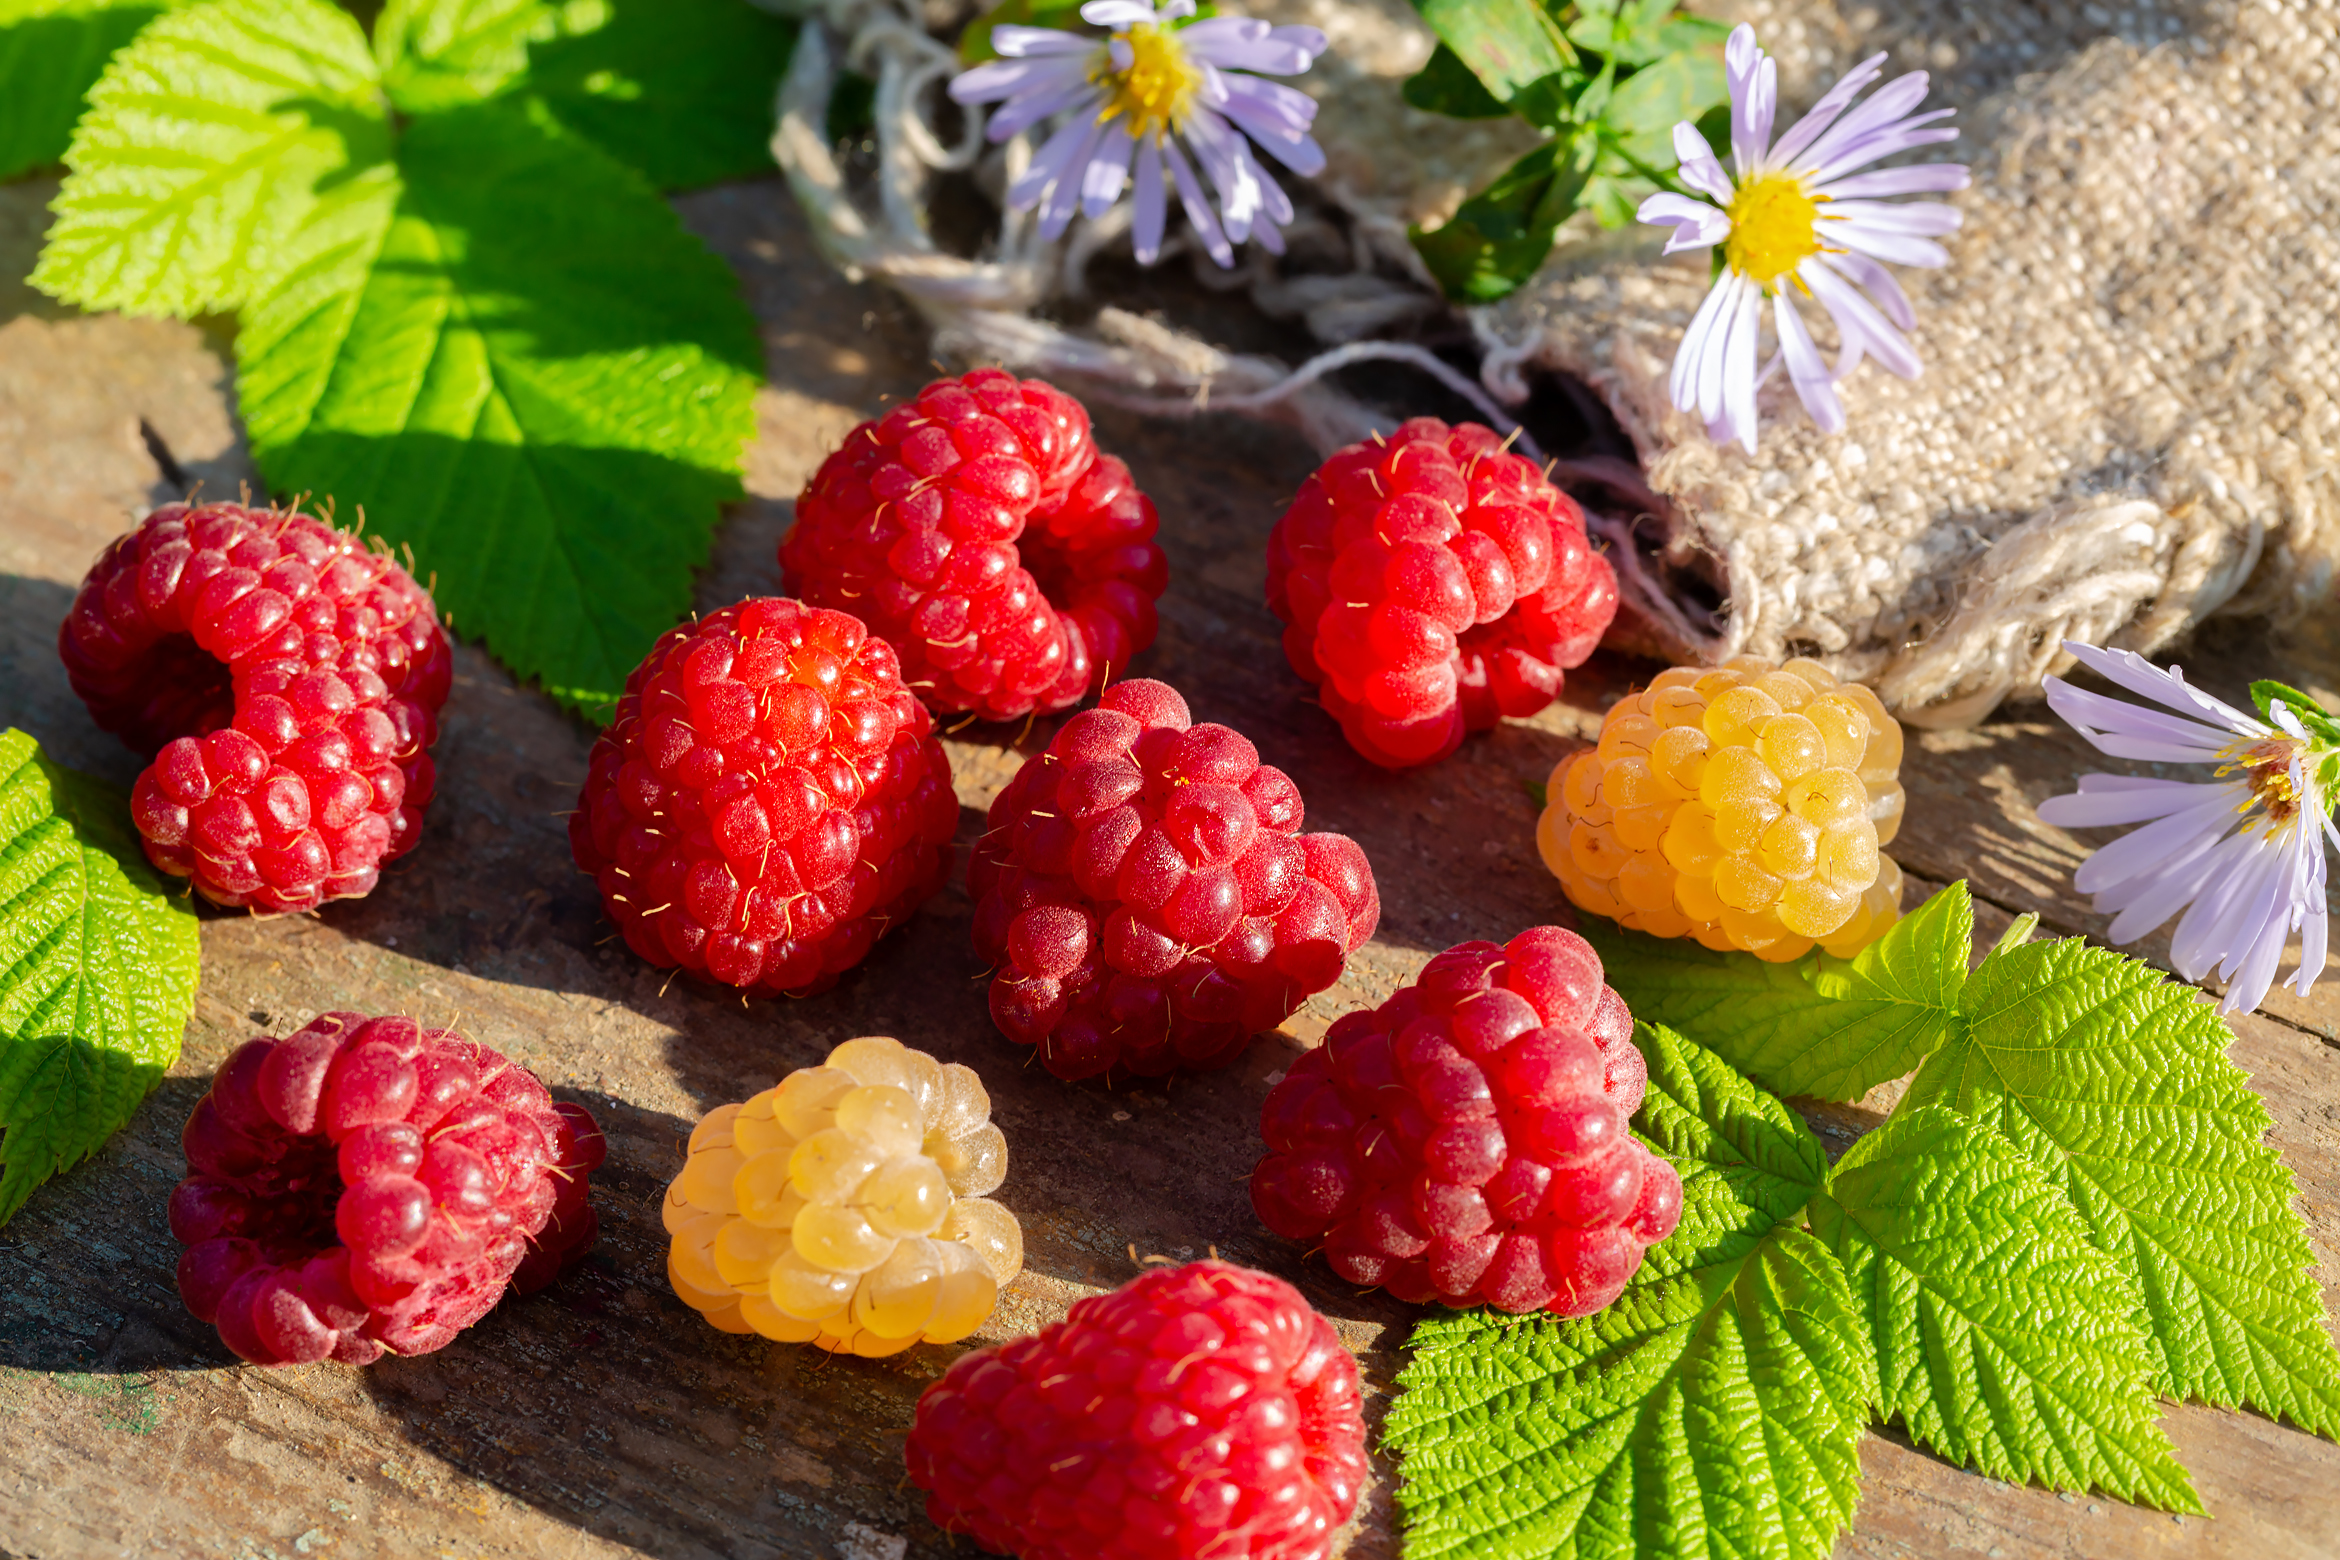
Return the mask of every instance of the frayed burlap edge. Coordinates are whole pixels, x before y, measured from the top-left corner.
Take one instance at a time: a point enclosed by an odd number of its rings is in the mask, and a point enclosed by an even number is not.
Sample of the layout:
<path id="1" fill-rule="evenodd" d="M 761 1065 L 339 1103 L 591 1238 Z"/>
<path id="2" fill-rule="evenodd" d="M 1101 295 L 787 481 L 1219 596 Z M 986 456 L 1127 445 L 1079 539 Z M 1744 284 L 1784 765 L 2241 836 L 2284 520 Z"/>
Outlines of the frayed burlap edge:
<path id="1" fill-rule="evenodd" d="M 2330 601 L 2340 512 L 2340 335 L 2331 306 L 2340 277 L 2340 145 L 2314 83 L 2340 65 L 2340 3 L 2312 0 L 2202 19 L 2207 34 L 2155 49 L 2106 38 L 1988 98 L 1970 118 L 1978 176 L 1948 275 L 1904 274 L 1918 305 L 1927 377 L 1906 387 L 1870 366 L 1845 388 L 1852 425 L 1835 441 L 1811 430 L 1783 384 L 1766 389 L 1760 454 L 1719 447 L 1666 400 L 1671 354 L 1706 284 L 1705 268 L 1680 261 L 1553 278 L 1487 318 L 1490 386 L 1516 395 L 1528 364 L 1578 375 L 1600 391 L 1644 461 L 1644 503 L 1616 481 L 1597 521 L 1617 560 L 1635 646 L 1677 661 L 1811 652 L 1876 687 L 1905 719 L 1930 726 L 1970 723 L 2062 666 L 2065 638 L 2157 652 L 2214 614 L 2285 618 Z M 2121 230 L 2107 254 L 2071 243 L 2072 300 L 2052 293 L 2063 226 Z M 2106 384 L 2059 382 L 2055 356 L 2030 338 L 2070 328 L 2073 374 Z M 1959 466 L 1960 444 L 1987 413 L 2002 441 Z M 2037 407 L 1993 405 L 1985 389 L 2003 377 Z M 2160 366 L 2114 385 L 2125 352 Z M 1957 497 L 1932 498 L 1926 471 L 1964 484 Z M 1894 448 L 1922 453 L 1930 467 L 1879 457 Z"/>

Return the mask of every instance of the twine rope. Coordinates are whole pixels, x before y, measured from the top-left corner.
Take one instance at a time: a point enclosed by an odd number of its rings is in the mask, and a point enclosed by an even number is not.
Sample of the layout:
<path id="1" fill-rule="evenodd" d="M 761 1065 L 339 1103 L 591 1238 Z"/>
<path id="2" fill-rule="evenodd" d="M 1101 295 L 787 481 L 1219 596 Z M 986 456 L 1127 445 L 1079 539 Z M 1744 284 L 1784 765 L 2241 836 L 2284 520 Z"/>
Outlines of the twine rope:
<path id="1" fill-rule="evenodd" d="M 1037 312 L 1054 299 L 1085 297 L 1088 263 L 1128 235 L 1127 203 L 1057 241 L 1041 237 L 1030 214 L 1004 211 L 988 257 L 968 258 L 941 250 L 925 224 L 926 196 L 935 173 L 985 168 L 980 115 L 966 115 L 955 141 L 945 142 L 931 111 L 960 61 L 921 24 L 915 0 L 755 0 L 766 9 L 800 18 L 804 27 L 777 97 L 772 151 L 824 254 L 850 278 L 881 278 L 920 310 L 944 355 L 1077 382 L 1084 395 L 1145 414 L 1185 419 L 1214 409 L 1290 423 L 1323 454 L 1394 427 L 1396 420 L 1326 382 L 1326 376 L 1360 362 L 1399 362 L 1429 375 L 1533 457 L 1541 454 L 1487 388 L 1417 344 L 1350 339 L 1292 368 L 1274 357 L 1226 351 L 1191 333 L 1108 305 L 1098 311 L 1088 331 L 1068 329 Z M 1360 230 L 1352 239 L 1354 269 L 1345 275 L 1286 278 L 1259 253 L 1231 274 L 1207 263 L 1181 233 L 1165 245 L 1165 255 L 1184 253 L 1206 287 L 1243 287 L 1271 314 L 1299 313 L 1350 332 L 1423 311 L 1423 292 L 1375 274 L 1373 246 Z M 856 203 L 825 129 L 841 66 L 835 40 L 842 40 L 843 65 L 873 78 L 878 202 L 874 214 Z M 1009 184 L 1029 166 L 1032 144 L 1021 134 L 1000 149 L 996 171 Z"/>

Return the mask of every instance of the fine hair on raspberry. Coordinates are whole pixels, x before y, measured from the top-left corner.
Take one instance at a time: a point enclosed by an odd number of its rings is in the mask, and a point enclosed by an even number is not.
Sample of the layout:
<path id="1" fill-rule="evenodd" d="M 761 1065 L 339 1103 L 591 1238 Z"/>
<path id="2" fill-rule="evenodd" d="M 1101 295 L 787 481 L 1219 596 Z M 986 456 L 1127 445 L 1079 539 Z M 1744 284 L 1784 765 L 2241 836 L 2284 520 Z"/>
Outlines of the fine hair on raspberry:
<path id="1" fill-rule="evenodd" d="M 1097 451 L 1087 413 L 1077 400 L 1043 382 L 982 369 L 931 383 L 915 398 L 854 429 L 807 484 L 779 553 L 787 587 L 808 603 L 854 613 L 898 649 L 908 684 L 934 709 L 1005 721 L 1071 707 L 1152 644 L 1157 629 L 1156 602 L 1168 581 L 1155 510 L 1120 459 Z"/>
<path id="2" fill-rule="evenodd" d="M 753 995 L 807 994 L 828 988 L 947 881 L 958 811 L 948 762 L 924 705 L 904 687 L 894 649 L 852 616 L 781 598 L 753 598 L 666 633 L 629 678 L 611 725 L 597 742 L 569 833 L 576 862 L 596 878 L 606 908 L 632 950 L 656 966 L 678 968 Z"/>
<path id="3" fill-rule="evenodd" d="M 150 861 L 217 903 L 269 912 L 302 911 L 372 891 L 382 866 L 414 848 L 437 780 L 429 752 L 452 677 L 451 652 L 429 596 L 397 561 L 306 513 L 224 504 L 163 506 L 109 546 L 87 576 L 58 636 L 68 678 L 98 724 L 153 760 L 133 787 L 132 815 Z"/>
<path id="4" fill-rule="evenodd" d="M 508 1289 L 532 1293 L 584 1256 L 597 1235 L 586 1176 L 605 1158 L 603 1135 L 582 1106 L 554 1100 L 532 1072 L 451 1030 L 426 1028 L 411 1019 L 328 1012 L 285 1039 L 254 1039 L 230 1053 L 181 1136 L 190 1171 L 169 1199 L 169 1227 L 184 1247 L 177 1280 L 186 1307 L 244 1361 L 265 1365 L 333 1360 L 362 1366 L 383 1355 L 436 1351 L 492 1308 Z"/>
<path id="5" fill-rule="evenodd" d="M 1111 1293 L 1084 1298 L 1042 1333 L 964 1355 L 920 1398 L 906 1449 L 910 1479 L 928 1493 L 927 1515 L 948 1533 L 969 1533 L 985 1551 L 1044 1560 L 1323 1560 L 1354 1509 L 1368 1469 L 1358 1367 L 1329 1324 L 1287 1282 L 1214 1259 L 1152 1269 Z"/>
<path id="6" fill-rule="evenodd" d="M 1261 1130 L 1269 1150 L 1250 1181 L 1254 1205 L 1264 1224 L 1288 1238 L 1320 1244 L 1333 1270 L 1358 1285 L 1382 1285 L 1401 1300 L 1583 1317 L 1612 1303 L 1639 1267 L 1645 1249 L 1671 1234 L 1680 1217 L 1680 1176 L 1630 1134 L 1626 1123 L 1647 1090 L 1647 1067 L 1632 1038 L 1632 1018 L 1583 939 L 1558 927 L 1536 927 L 1504 944 L 1465 942 L 1434 957 L 1417 981 L 1374 1010 L 1344 1015 L 1267 1096 Z"/>
<path id="7" fill-rule="evenodd" d="M 1314 685 L 1354 749 L 1375 764 L 1396 769 L 1430 762 L 1454 753 L 1466 734 L 1545 709 L 1606 632 L 1618 608 L 1615 572 L 1587 540 L 1582 508 L 1487 427 L 1416 417 L 1395 432 L 1337 451 L 1308 479 L 1269 537 L 1268 604 L 1286 627 L 1282 641 L 1292 669 Z"/>
<path id="8" fill-rule="evenodd" d="M 1193 723 L 1185 700 L 1165 683 L 1140 679 L 1113 684 L 1095 707 L 1070 718 L 995 798 L 969 870 L 976 949 L 997 969 L 990 988 L 991 1015 L 1009 1039 L 1039 1047 L 1048 1070 L 1070 1080 L 1117 1072 L 1145 1076 L 1227 1065 L 1255 1034 L 1276 1027 L 1311 994 L 1331 986 L 1379 921 L 1380 900 L 1363 850 L 1342 834 L 1300 833 L 1304 810 L 1298 787 L 1227 725 Z"/>

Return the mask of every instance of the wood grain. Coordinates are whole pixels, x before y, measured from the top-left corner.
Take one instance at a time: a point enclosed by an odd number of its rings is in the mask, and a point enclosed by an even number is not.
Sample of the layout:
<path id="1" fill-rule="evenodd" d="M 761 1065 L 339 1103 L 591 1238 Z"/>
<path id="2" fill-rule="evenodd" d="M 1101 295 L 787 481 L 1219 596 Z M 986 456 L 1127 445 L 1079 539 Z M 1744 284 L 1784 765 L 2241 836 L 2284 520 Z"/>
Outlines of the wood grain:
<path id="1" fill-rule="evenodd" d="M 1160 644 L 1135 670 L 1177 682 L 1202 717 L 1235 723 L 1302 783 L 1313 826 L 1352 832 L 1374 861 L 1386 908 L 1380 934 L 1342 983 L 1227 1073 L 1135 1090 L 1066 1087 L 1032 1068 L 988 1024 L 963 892 L 942 896 L 839 990 L 809 1002 L 746 1004 L 644 967 L 615 942 L 563 831 L 592 734 L 465 648 L 438 755 L 443 781 L 422 848 L 367 900 L 284 921 L 206 916 L 203 987 L 182 1062 L 127 1129 L 91 1162 L 39 1192 L 0 1241 L 0 1554 L 707 1556 L 900 1560 L 954 1553 L 901 1480 L 900 1445 L 914 1399 L 953 1351 L 847 1362 L 709 1331 L 666 1291 L 657 1204 L 692 1120 L 861 1033 L 887 1033 L 983 1072 L 1012 1147 L 1005 1199 L 1024 1221 L 1030 1266 L 982 1337 L 994 1341 L 1047 1323 L 1072 1300 L 1128 1278 L 1138 1255 L 1226 1254 L 1298 1282 L 1360 1356 L 1376 1416 L 1385 1406 L 1411 1312 L 1378 1294 L 1359 1296 L 1254 1223 L 1240 1178 L 1257 1156 L 1256 1109 L 1275 1076 L 1340 1011 L 1384 998 L 1438 948 L 1567 915 L 1532 851 L 1530 783 L 1597 727 L 1598 710 L 1649 668 L 1602 658 L 1573 678 L 1564 706 L 1480 739 L 1432 773 L 1390 777 L 1357 760 L 1284 667 L 1262 598 L 1264 534 L 1314 460 L 1296 436 L 1222 419 L 1151 425 L 1107 413 L 1098 428 L 1161 505 L 1174 574 Z M 603 1121 L 613 1152 L 595 1187 L 605 1238 L 586 1268 L 539 1296 L 506 1305 L 441 1353 L 364 1370 L 239 1368 L 177 1302 L 164 1200 L 183 1170 L 176 1131 L 221 1057 L 252 1033 L 283 1033 L 324 1008 L 407 1012 L 460 1027 L 524 1061 Z M 134 504 L 175 495 L 136 423 L 185 429 L 216 489 L 242 470 L 216 352 L 199 333 L 25 315 L 1 327 L 0 439 L 18 467 L 0 496 L 41 523 L 6 527 L 0 554 L 0 723 L 24 725 L 69 760 L 127 781 L 136 763 L 87 724 L 50 649 L 75 581 Z M 2167 1419 L 2215 1519 L 2185 1519 L 1988 1482 L 1879 1434 L 1863 1447 L 1869 1489 L 1843 1555 L 2328 1554 L 2340 1545 L 2340 1449 L 2249 1415 L 2175 1406 Z M 719 537 L 701 606 L 778 588 L 773 552 L 797 487 L 844 429 L 930 376 L 919 330 L 884 293 L 841 283 L 812 255 L 781 188 L 766 182 L 686 199 L 684 215 L 735 263 L 764 324 L 771 371 L 750 488 Z M 1904 861 L 1918 877 L 1973 879 L 1987 936 L 2027 909 L 2062 931 L 2098 930 L 2067 882 L 2080 848 L 2030 812 L 2090 759 L 2034 710 L 1965 734 L 1913 741 Z M 2236 1052 L 2270 1102 L 2330 1284 L 2340 1252 L 2340 1062 L 2327 998 L 2238 1023 Z M 970 728 L 951 739 L 965 840 L 1040 729 Z M 1395 1556 L 1386 1465 L 1348 1553 Z M 1837 1149 L 1878 1118 L 1859 1109 L 1813 1114 Z M 2336 675 L 2310 646 L 2277 674 L 2329 689 Z M 95 342 L 137 367 L 113 378 L 87 372 Z M 72 461 L 26 461 L 35 440 L 74 440 Z M 2204 672 L 2213 679 L 2269 647 L 2243 645 Z"/>

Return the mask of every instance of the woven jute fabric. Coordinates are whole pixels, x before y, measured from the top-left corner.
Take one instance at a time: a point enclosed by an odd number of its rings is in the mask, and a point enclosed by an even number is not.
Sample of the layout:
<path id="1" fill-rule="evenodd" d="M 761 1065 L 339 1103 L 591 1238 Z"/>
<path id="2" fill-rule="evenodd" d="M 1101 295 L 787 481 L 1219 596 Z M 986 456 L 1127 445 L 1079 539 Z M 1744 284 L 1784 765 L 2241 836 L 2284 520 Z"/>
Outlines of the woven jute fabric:
<path id="1" fill-rule="evenodd" d="M 1530 361 L 1578 375 L 1600 391 L 1640 453 L 1647 489 L 1608 516 L 1634 639 L 1676 661 L 1808 654 L 1873 685 L 1903 718 L 1940 726 L 1974 721 L 2059 668 L 2064 638 L 2156 652 L 2216 613 L 2281 618 L 2332 606 L 2340 532 L 2340 0 L 2131 0 L 2125 5 L 1932 0 L 1842 11 L 1825 0 L 1754 0 L 1719 13 L 1752 22 L 1780 62 L 1784 105 L 1800 110 L 1856 60 L 1884 48 L 1898 70 L 1926 67 L 1966 133 L 1945 152 L 1974 167 L 1946 270 L 1897 272 L 1915 304 L 1923 377 L 1904 383 L 1870 362 L 1843 386 L 1849 427 L 1831 438 L 1810 426 L 1781 374 L 1764 390 L 1759 454 L 1717 445 L 1666 397 L 1671 357 L 1710 280 L 1705 255 L 1554 268 L 1488 316 L 1499 381 Z M 1827 348 L 1823 312 L 1805 310 Z"/>

